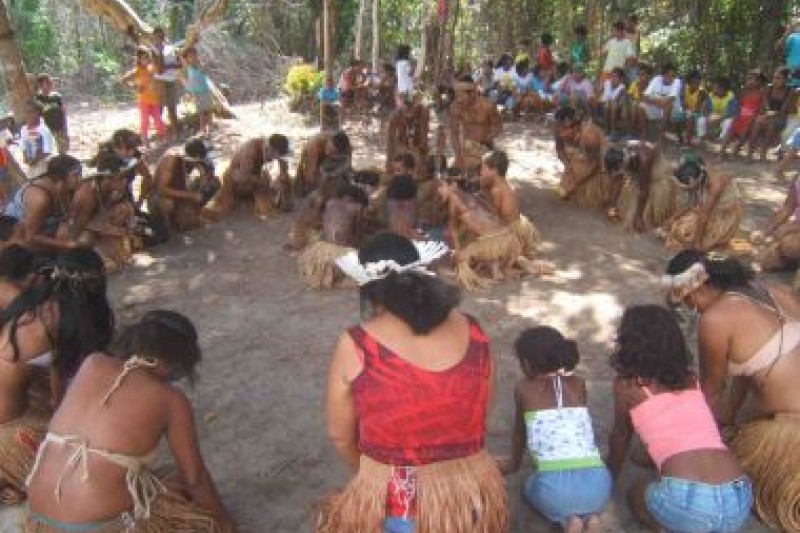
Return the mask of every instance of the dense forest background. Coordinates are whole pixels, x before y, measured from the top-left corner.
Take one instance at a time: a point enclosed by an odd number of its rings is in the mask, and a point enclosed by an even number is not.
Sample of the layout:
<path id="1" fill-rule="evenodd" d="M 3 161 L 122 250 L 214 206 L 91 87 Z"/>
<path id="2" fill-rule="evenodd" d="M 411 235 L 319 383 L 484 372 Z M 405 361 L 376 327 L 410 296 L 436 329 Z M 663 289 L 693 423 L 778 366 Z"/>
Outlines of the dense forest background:
<path id="1" fill-rule="evenodd" d="M 769 70 L 781 61 L 774 46 L 784 27 L 800 14 L 800 0 L 331 0 L 332 42 L 337 65 L 342 65 L 356 54 L 370 60 L 374 33 L 373 2 L 377 2 L 379 60 L 390 60 L 396 45 L 408 42 L 429 68 L 441 72 L 516 49 L 521 39 L 531 39 L 534 45 L 545 31 L 556 36 L 555 51 L 565 57 L 576 24 L 587 24 L 596 58 L 613 21 L 635 14 L 640 20 L 643 59 L 655 63 L 671 60 L 683 71 L 696 67 L 708 74 L 726 74 L 739 81 L 749 67 Z M 229 0 L 224 18 L 204 31 L 200 42 L 202 58 L 217 79 L 231 86 L 233 100 L 261 98 L 279 91 L 291 57 L 314 61 L 319 57 L 319 32 L 323 0 Z M 49 72 L 56 77 L 63 92 L 107 99 L 132 98 L 130 92 L 118 82 L 120 75 L 131 65 L 134 42 L 78 0 L 0 0 L 5 3 L 28 73 Z M 148 24 L 165 26 L 172 37 L 179 40 L 208 0 L 128 0 L 130 7 Z"/>

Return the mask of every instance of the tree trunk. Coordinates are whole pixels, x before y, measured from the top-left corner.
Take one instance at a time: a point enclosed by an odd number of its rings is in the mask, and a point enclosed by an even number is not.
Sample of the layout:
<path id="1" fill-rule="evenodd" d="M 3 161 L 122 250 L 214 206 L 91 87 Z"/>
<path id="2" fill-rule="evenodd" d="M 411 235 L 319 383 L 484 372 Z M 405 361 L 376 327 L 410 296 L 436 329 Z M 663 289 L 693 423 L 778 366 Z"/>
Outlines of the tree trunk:
<path id="1" fill-rule="evenodd" d="M 373 73 L 379 72 L 380 46 L 380 25 L 379 14 L 380 0 L 372 0 L 372 65 Z"/>
<path id="2" fill-rule="evenodd" d="M 79 0 L 86 10 L 102 17 L 109 22 L 118 30 L 126 34 L 137 43 L 148 44 L 152 42 L 153 28 L 144 22 L 130 6 L 123 0 Z M 204 29 L 214 22 L 222 18 L 230 0 L 213 0 L 201 13 L 195 22 L 188 28 L 184 42 L 184 46 L 191 46 L 196 43 Z M 228 101 L 213 81 L 209 79 L 212 94 L 218 114 L 226 118 L 233 118 L 235 115 Z"/>
<path id="3" fill-rule="evenodd" d="M 323 0 L 323 51 L 325 78 L 327 84 L 327 79 L 333 75 L 332 69 L 331 22 L 331 0 Z M 325 107 L 320 103 L 320 123 L 322 128 L 325 129 L 326 119 Z"/>
<path id="4" fill-rule="evenodd" d="M 366 8 L 367 0 L 359 0 L 359 7 L 356 22 L 354 50 L 354 58 L 360 60 L 362 57 L 363 31 L 364 20 L 366 12 Z"/>
<path id="5" fill-rule="evenodd" d="M 0 0 L 0 60 L 10 98 L 10 105 L 16 121 L 19 123 L 23 121 L 25 112 L 25 105 L 33 96 L 26 74 L 23 58 L 11 24 L 5 0 Z"/>

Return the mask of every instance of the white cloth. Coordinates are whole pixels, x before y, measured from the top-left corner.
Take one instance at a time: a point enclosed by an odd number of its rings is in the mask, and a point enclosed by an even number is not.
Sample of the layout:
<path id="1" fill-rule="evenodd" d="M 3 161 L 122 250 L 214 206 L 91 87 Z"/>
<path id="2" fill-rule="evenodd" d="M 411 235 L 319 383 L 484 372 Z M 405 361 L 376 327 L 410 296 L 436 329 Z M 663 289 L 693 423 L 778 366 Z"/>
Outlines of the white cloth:
<path id="1" fill-rule="evenodd" d="M 397 92 L 403 94 L 408 94 L 413 92 L 414 88 L 414 82 L 410 60 L 400 60 L 396 62 Z"/>
<path id="2" fill-rule="evenodd" d="M 176 47 L 170 44 L 165 44 L 163 50 L 164 72 L 154 75 L 154 78 L 161 81 L 170 82 L 177 82 L 179 69 L 180 64 L 178 60 L 177 51 Z"/>
<path id="3" fill-rule="evenodd" d="M 570 96 L 574 96 L 582 101 L 591 100 L 594 96 L 594 87 L 592 83 L 588 78 L 578 81 L 573 78 L 569 78 L 567 86 Z"/>
<path id="4" fill-rule="evenodd" d="M 673 103 L 672 112 L 675 113 L 681 110 L 681 82 L 678 78 L 674 78 L 671 84 L 665 84 L 664 77 L 660 75 L 653 78 L 643 94 L 646 96 L 656 98 L 670 98 Z M 664 110 L 654 105 L 645 103 L 643 106 L 649 119 L 653 120 L 662 119 L 664 116 Z"/>
<path id="5" fill-rule="evenodd" d="M 601 99 L 604 103 L 616 101 L 619 96 L 625 91 L 625 86 L 621 83 L 615 88 L 611 86 L 611 81 L 607 79 L 604 83 L 603 93 Z"/>
<path id="6" fill-rule="evenodd" d="M 603 69 L 603 72 L 609 73 L 616 68 L 624 68 L 627 59 L 636 56 L 635 48 L 632 42 L 626 38 L 621 39 L 611 38 L 606 44 L 604 48 L 607 53 Z"/>
<path id="7" fill-rule="evenodd" d="M 28 178 L 32 179 L 39 176 L 45 172 L 47 167 L 47 159 L 56 153 L 56 142 L 52 133 L 42 119 L 36 127 L 31 128 L 26 124 L 22 126 L 20 133 L 20 137 L 22 148 L 25 159 L 33 159 L 44 153 L 44 158 L 34 165 L 28 165 Z"/>
<path id="8" fill-rule="evenodd" d="M 503 68 L 499 68 L 494 70 L 494 82 L 498 84 L 501 89 L 513 89 L 515 86 L 516 71 L 512 69 L 506 70 L 501 69 Z"/>
<path id="9" fill-rule="evenodd" d="M 530 86 L 533 76 L 530 72 L 524 76 L 520 76 L 516 71 L 514 74 L 514 78 L 517 90 L 521 92 L 527 92 Z"/>

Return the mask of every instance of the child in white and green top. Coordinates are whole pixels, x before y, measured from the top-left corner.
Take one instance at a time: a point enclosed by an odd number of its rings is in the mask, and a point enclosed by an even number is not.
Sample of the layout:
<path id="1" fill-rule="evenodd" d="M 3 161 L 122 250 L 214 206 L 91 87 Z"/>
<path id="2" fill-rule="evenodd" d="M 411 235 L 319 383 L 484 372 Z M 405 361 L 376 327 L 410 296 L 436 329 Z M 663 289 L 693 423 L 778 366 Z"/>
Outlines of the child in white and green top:
<path id="1" fill-rule="evenodd" d="M 523 494 L 526 502 L 552 522 L 558 523 L 568 532 L 599 531 L 598 515 L 604 510 L 611 494 L 612 480 L 596 446 L 590 417 L 587 407 L 587 394 L 585 381 L 573 374 L 579 358 L 576 342 L 566 339 L 554 328 L 544 326 L 525 330 L 515 342 L 515 350 L 525 377 L 515 388 L 516 408 L 511 457 L 500 462 L 500 468 L 505 475 L 519 470 L 526 447 L 536 465 L 536 471 L 526 479 Z"/>

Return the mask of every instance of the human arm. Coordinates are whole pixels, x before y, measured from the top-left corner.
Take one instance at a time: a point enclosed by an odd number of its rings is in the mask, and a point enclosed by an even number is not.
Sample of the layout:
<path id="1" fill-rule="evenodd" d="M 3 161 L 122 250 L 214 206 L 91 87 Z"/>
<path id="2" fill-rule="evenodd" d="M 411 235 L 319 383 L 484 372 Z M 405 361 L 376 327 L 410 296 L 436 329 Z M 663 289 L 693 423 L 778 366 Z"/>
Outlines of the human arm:
<path id="1" fill-rule="evenodd" d="M 154 186 L 154 179 L 147 164 L 141 159 L 139 159 L 134 170 L 141 178 L 139 194 L 139 198 L 135 203 L 136 209 L 140 209 L 145 200 L 151 196 Z"/>
<path id="2" fill-rule="evenodd" d="M 511 452 L 509 457 L 498 460 L 498 465 L 503 475 L 513 474 L 519 470 L 523 459 L 525 447 L 526 430 L 524 416 L 524 408 L 522 403 L 522 399 L 518 386 L 514 391 L 515 403 L 514 418 L 512 427 L 511 446 Z"/>
<path id="3" fill-rule="evenodd" d="M 340 456 L 352 470 L 358 471 L 361 454 L 358 444 L 358 420 L 350 383 L 360 372 L 359 363 L 356 356 L 356 347 L 349 335 L 345 333 L 340 338 L 329 370 L 326 408 L 327 414 L 328 433 L 331 440 Z"/>
<path id="4" fill-rule="evenodd" d="M 461 136 L 462 131 L 461 116 L 461 111 L 457 106 L 452 106 L 449 115 L 449 119 L 450 139 L 453 150 L 455 154 L 455 167 L 460 168 L 463 164 L 463 140 Z"/>
<path id="5" fill-rule="evenodd" d="M 75 193 L 69 207 L 68 224 L 68 238 L 76 241 L 90 220 L 93 213 L 97 207 L 96 202 L 91 192 L 87 194 L 87 187 L 81 186 Z"/>
<path id="6" fill-rule="evenodd" d="M 166 433 L 170 448 L 180 471 L 183 486 L 192 501 L 204 509 L 211 512 L 225 531 L 230 531 L 235 527 L 232 519 L 223 504 L 200 452 L 195 426 L 193 409 L 185 395 L 174 388 L 167 395 L 167 426 Z"/>
<path id="7" fill-rule="evenodd" d="M 72 240 L 63 240 L 51 237 L 41 234 L 45 222 L 51 209 L 50 202 L 46 192 L 40 190 L 36 187 L 30 187 L 25 193 L 23 202 L 25 206 L 23 218 L 19 221 L 21 241 L 25 244 L 30 244 L 58 250 L 68 250 L 76 247 L 77 243 Z"/>
<path id="8" fill-rule="evenodd" d="M 627 454 L 633 430 L 629 412 L 625 382 L 620 378 L 616 378 L 613 385 L 614 403 L 614 423 L 611 431 L 609 435 L 609 444 L 608 467 L 614 479 L 618 479 L 624 464 Z"/>
<path id="9" fill-rule="evenodd" d="M 179 200 L 188 201 L 197 204 L 203 204 L 203 196 L 201 192 L 194 192 L 183 189 L 179 189 L 172 186 L 171 182 L 174 175 L 179 172 L 184 172 L 177 167 L 182 164 L 181 159 L 175 156 L 170 156 L 170 159 L 161 162 L 156 170 L 155 180 L 158 191 L 163 197 L 175 200 Z"/>
<path id="10" fill-rule="evenodd" d="M 497 136 L 498 136 L 502 133 L 503 125 L 502 118 L 496 106 L 491 105 L 489 110 L 488 125 L 488 139 L 493 143 Z"/>
<path id="11" fill-rule="evenodd" d="M 575 177 L 569 190 L 564 192 L 569 196 L 582 184 L 595 175 L 598 170 L 602 169 L 603 163 L 602 142 L 600 137 L 586 142 L 583 146 L 583 156 L 586 162 L 585 171 L 582 175 L 575 174 Z"/>
<path id="12" fill-rule="evenodd" d="M 697 214 L 697 229 L 695 239 L 695 249 L 703 251 L 702 246 L 702 241 L 710 216 L 717 204 L 722 193 L 729 183 L 732 178 L 728 176 L 713 175 L 715 176 L 709 176 L 709 187 L 708 194 L 704 202 L 698 207 Z"/>
<path id="13" fill-rule="evenodd" d="M 766 227 L 764 236 L 767 237 L 771 236 L 790 218 L 797 208 L 797 194 L 798 180 L 796 177 L 795 179 L 790 187 L 783 205 L 770 219 Z"/>
<path id="14" fill-rule="evenodd" d="M 700 319 L 698 336 L 699 340 L 699 360 L 701 389 L 712 412 L 717 420 L 722 421 L 727 417 L 723 410 L 724 406 L 723 401 L 727 373 L 729 342 L 728 327 L 728 317 L 712 312 L 705 312 Z"/>

